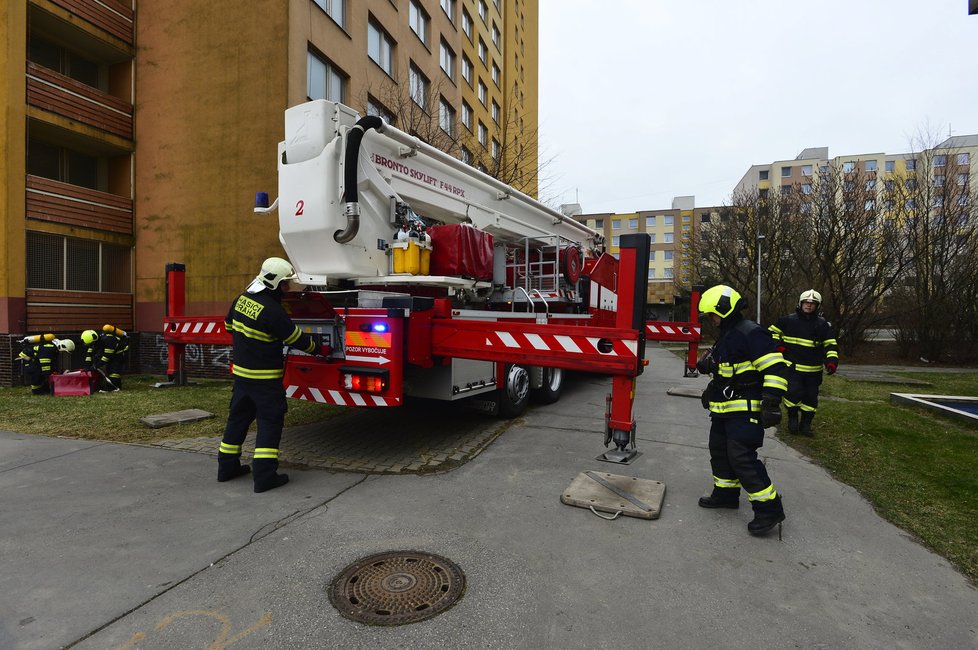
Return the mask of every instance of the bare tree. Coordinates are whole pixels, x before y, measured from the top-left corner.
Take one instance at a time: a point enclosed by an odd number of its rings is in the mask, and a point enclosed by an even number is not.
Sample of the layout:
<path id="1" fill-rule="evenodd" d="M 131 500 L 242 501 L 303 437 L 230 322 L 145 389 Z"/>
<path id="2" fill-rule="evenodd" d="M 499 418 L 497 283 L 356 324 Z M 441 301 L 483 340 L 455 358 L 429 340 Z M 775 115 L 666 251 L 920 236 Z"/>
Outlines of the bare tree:
<path id="1" fill-rule="evenodd" d="M 954 341 L 974 341 L 974 301 L 978 262 L 978 210 L 975 192 L 970 190 L 968 154 L 946 146 L 922 147 L 907 157 L 906 175 L 888 187 L 887 204 L 896 214 L 908 245 L 909 269 L 894 296 L 900 316 L 896 323 L 902 348 L 907 353 L 915 344 L 924 358 L 936 360 L 945 354 Z"/>

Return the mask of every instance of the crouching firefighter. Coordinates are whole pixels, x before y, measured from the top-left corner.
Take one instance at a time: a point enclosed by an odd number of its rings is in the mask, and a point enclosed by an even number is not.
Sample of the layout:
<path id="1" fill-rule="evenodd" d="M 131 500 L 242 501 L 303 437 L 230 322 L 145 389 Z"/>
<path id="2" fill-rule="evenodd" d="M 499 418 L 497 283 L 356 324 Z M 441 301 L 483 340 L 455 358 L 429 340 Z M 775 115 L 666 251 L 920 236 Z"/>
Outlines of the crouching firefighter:
<path id="1" fill-rule="evenodd" d="M 292 322 L 281 303 L 290 280 L 297 278 L 293 267 L 285 259 L 274 257 L 265 260 L 258 275 L 246 289 L 232 304 L 225 320 L 226 330 L 232 333 L 233 345 L 232 373 L 235 377 L 230 406 L 230 411 L 218 457 L 218 482 L 224 482 L 249 473 L 252 468 L 241 464 L 242 445 L 252 422 L 257 421 L 257 436 L 253 459 L 254 491 L 259 493 L 285 485 L 289 480 L 288 474 L 278 474 L 279 447 L 287 408 L 286 394 L 284 386 L 283 344 L 310 354 L 330 354 L 327 345 L 320 348 L 309 334 L 303 332 Z"/>
<path id="2" fill-rule="evenodd" d="M 711 373 L 713 377 L 703 395 L 703 406 L 710 411 L 711 423 L 709 446 L 714 485 L 712 493 L 699 499 L 699 507 L 738 509 L 741 488 L 746 489 L 755 517 L 748 525 L 748 532 L 754 535 L 766 534 L 785 519 L 781 496 L 777 493 L 756 451 L 763 445 L 764 428 L 778 425 L 781 418 L 780 402 L 787 388 L 787 365 L 770 334 L 756 323 L 743 317 L 739 311 L 745 307 L 745 302 L 738 292 L 728 286 L 717 285 L 703 293 L 699 305 L 700 313 L 709 316 L 720 329 L 716 344 L 696 365 L 702 374 Z"/>

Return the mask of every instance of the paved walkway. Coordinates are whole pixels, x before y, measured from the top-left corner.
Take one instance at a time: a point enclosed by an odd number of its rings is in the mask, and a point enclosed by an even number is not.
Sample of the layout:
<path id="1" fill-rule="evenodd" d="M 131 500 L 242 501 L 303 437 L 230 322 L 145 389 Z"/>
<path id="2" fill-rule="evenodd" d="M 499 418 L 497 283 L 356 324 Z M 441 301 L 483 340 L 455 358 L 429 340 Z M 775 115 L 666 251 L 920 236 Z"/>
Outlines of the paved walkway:
<path id="1" fill-rule="evenodd" d="M 419 475 L 293 470 L 291 484 L 257 496 L 246 479 L 217 484 L 212 455 L 173 449 L 0 433 L 0 511 L 3 569 L 0 573 L 0 648 L 22 650 L 68 647 L 81 649 L 266 648 L 558 649 L 841 648 L 978 648 L 978 591 L 948 563 L 881 518 L 862 497 L 777 439 L 767 438 L 761 452 L 788 511 L 783 537 L 753 538 L 745 532 L 751 509 L 707 511 L 695 504 L 710 488 L 706 415 L 697 400 L 666 395 L 671 388 L 702 389 L 704 378 L 683 378 L 681 366 L 664 350 L 649 346 L 650 366 L 637 382 L 635 414 L 641 456 L 629 467 L 595 461 L 602 450 L 606 379 L 584 376 L 571 384 L 558 404 L 536 407 L 501 431 L 496 420 L 480 419 L 458 442 L 480 440 L 454 469 Z M 451 609 L 421 623 L 376 628 L 343 618 L 325 597 L 328 584 L 348 566 L 367 555 L 397 549 L 434 553 L 456 562 L 465 574 L 465 593 Z M 651 521 L 629 518 L 608 521 L 560 502 L 560 494 L 587 469 L 664 482 L 667 488 L 661 518 Z M 427 427 L 431 440 L 415 433 L 414 450 L 448 447 L 438 423 L 453 421 L 434 408 L 384 422 L 364 410 L 348 421 L 353 454 L 383 456 L 394 432 Z M 331 436 L 316 435 L 307 444 L 327 444 Z"/>

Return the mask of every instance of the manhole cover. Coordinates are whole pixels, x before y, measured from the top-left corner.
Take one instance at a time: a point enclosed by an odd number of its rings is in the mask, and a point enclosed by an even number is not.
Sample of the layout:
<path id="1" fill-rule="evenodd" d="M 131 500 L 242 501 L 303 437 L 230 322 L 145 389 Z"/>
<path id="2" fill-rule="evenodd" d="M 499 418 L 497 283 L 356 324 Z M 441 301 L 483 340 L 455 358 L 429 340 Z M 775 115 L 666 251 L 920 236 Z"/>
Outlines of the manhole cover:
<path id="1" fill-rule="evenodd" d="M 427 553 L 412 551 L 394 551 L 367 556 L 349 566 L 334 579 L 329 588 L 329 598 L 334 607 L 345 617 L 360 622 L 377 625 L 398 625 L 420 621 L 434 616 L 451 607 L 465 591 L 465 577 L 458 566 L 445 558 Z"/>

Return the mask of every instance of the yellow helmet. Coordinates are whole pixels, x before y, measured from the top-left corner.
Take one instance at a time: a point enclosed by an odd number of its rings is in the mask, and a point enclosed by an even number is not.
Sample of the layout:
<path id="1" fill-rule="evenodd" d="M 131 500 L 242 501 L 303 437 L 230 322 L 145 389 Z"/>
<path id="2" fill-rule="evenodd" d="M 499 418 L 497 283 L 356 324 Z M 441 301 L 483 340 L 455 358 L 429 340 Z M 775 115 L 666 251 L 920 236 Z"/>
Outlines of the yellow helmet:
<path id="1" fill-rule="evenodd" d="M 731 287 L 724 285 L 717 285 L 705 291 L 701 296 L 698 309 L 699 313 L 711 313 L 727 319 L 732 313 L 737 310 L 743 308 L 743 299 L 739 293 Z"/>
<path id="2" fill-rule="evenodd" d="M 282 281 L 293 280 L 297 278 L 294 268 L 288 261 L 278 257 L 271 257 L 264 261 L 260 272 L 252 282 L 246 289 L 248 293 L 257 293 L 265 289 L 275 290 Z"/>
<path id="3" fill-rule="evenodd" d="M 92 345 L 98 338 L 98 333 L 94 330 L 89 329 L 84 331 L 81 336 L 82 341 L 86 345 Z"/>
<path id="4" fill-rule="evenodd" d="M 816 303 L 820 305 L 822 301 L 821 294 L 813 289 L 801 292 L 798 303 L 798 307 L 800 307 L 802 302 L 810 301 Z"/>

